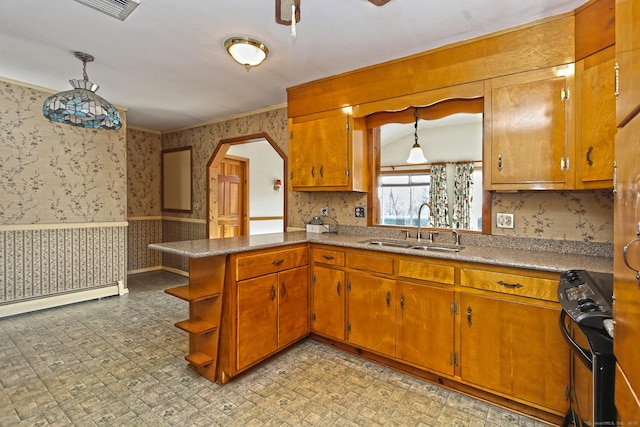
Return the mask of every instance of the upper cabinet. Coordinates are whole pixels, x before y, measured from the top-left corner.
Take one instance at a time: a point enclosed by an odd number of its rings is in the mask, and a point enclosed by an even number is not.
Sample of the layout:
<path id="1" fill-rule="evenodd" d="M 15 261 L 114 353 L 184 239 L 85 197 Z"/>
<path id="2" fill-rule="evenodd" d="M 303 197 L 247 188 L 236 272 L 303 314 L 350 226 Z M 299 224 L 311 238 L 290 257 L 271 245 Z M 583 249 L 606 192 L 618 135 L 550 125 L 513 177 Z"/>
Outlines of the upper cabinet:
<path id="1" fill-rule="evenodd" d="M 616 0 L 615 10 L 616 16 L 615 32 L 616 36 L 616 99 L 616 124 L 621 127 L 633 118 L 640 110 L 640 81 L 637 77 L 640 73 L 640 3 L 636 0 Z"/>
<path id="2" fill-rule="evenodd" d="M 570 156 L 573 146 L 573 129 L 574 105 L 571 98 L 573 78 L 572 67 L 554 67 L 493 79 L 487 82 L 488 87 L 485 91 L 485 157 L 484 161 L 487 166 L 485 174 L 485 189 L 497 190 L 538 189 L 568 189 L 572 184 L 572 178 L 568 172 L 571 160 Z"/>
<path id="3" fill-rule="evenodd" d="M 363 127 L 360 121 L 354 120 L 352 116 L 340 111 L 312 115 L 290 119 L 289 124 L 290 137 L 289 144 L 289 165 L 291 189 L 296 191 L 367 191 L 368 175 L 368 160 Z"/>
<path id="4" fill-rule="evenodd" d="M 615 82 L 614 65 L 615 48 L 611 47 L 576 63 L 576 81 L 577 85 L 576 100 L 578 109 L 576 119 L 576 148 L 575 165 L 576 179 L 575 188 L 580 189 L 613 188 L 614 158 L 614 145 L 616 129 L 616 103 L 614 93 Z"/>

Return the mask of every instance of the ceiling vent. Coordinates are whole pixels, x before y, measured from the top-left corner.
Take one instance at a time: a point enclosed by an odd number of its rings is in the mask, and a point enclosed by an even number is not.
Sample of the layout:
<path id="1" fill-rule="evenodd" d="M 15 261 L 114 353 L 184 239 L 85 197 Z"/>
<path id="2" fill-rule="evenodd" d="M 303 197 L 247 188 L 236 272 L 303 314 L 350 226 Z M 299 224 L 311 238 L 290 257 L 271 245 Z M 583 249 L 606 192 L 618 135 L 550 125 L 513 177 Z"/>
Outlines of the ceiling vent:
<path id="1" fill-rule="evenodd" d="M 118 19 L 124 21 L 133 11 L 140 4 L 140 0 L 74 0 L 79 3 L 80 3 Z"/>

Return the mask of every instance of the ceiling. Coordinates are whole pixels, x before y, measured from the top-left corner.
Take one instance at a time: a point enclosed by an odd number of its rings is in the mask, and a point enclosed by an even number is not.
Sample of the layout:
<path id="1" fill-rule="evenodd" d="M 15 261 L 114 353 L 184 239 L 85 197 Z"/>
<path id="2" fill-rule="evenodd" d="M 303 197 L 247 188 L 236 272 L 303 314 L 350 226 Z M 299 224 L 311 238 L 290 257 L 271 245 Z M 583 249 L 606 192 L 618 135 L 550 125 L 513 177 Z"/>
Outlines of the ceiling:
<path id="1" fill-rule="evenodd" d="M 97 59 L 86 66 L 90 80 L 100 85 L 99 95 L 113 103 L 127 108 L 127 122 L 129 126 L 158 131 L 177 129 L 286 103 L 286 88 L 310 81 L 398 58 L 572 10 L 583 4 L 586 0 L 394 0 L 379 8 L 365 0 L 301 0 L 301 19 L 297 26 L 297 36 L 293 39 L 290 27 L 275 24 L 275 0 L 144 0 L 124 22 L 71 0 L 15 0 L 3 2 L 0 17 L 0 76 L 57 91 L 70 89 L 69 78 L 82 78 L 82 63 L 73 56 L 74 50 L 92 54 Z M 223 47 L 223 41 L 231 35 L 251 36 L 265 43 L 271 51 L 266 62 L 248 72 L 232 60 Z"/>

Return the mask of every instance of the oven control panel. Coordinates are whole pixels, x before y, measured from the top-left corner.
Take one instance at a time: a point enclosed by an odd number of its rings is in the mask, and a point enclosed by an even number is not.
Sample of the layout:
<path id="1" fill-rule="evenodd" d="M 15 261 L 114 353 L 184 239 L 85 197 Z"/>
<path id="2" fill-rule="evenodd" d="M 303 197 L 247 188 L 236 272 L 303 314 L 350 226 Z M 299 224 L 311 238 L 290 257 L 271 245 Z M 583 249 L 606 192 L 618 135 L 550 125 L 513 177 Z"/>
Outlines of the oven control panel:
<path id="1" fill-rule="evenodd" d="M 580 325 L 598 328 L 602 328 L 604 319 L 612 319 L 613 278 L 611 274 L 588 272 L 584 270 L 568 270 L 562 274 L 558 289 L 558 299 L 562 307 L 573 320 Z"/>

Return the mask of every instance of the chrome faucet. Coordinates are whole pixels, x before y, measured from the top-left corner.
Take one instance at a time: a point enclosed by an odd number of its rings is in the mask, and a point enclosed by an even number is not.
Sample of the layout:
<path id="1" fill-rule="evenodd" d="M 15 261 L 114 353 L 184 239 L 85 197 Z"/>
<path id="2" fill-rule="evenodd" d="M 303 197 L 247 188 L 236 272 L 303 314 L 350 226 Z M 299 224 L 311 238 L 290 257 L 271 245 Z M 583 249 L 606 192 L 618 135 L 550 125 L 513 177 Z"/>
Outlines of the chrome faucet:
<path id="1" fill-rule="evenodd" d="M 425 206 L 429 208 L 429 214 L 431 211 L 431 206 L 429 202 L 425 202 L 420 205 L 418 212 L 418 221 L 417 240 L 420 241 L 421 239 L 421 216 L 422 210 Z M 432 234 L 429 235 L 429 240 L 432 241 Z"/>
<path id="2" fill-rule="evenodd" d="M 452 232 L 455 238 L 455 245 L 460 245 L 460 233 L 457 229 L 453 229 Z"/>

